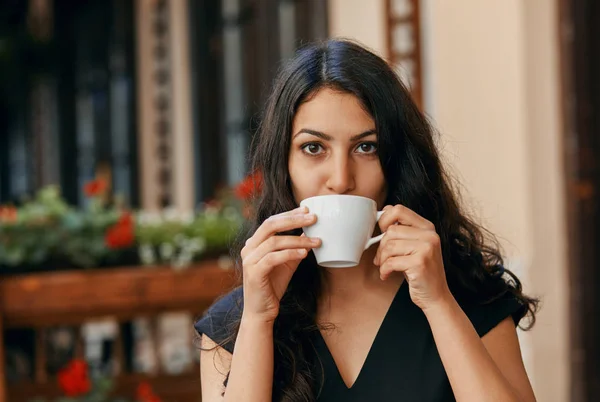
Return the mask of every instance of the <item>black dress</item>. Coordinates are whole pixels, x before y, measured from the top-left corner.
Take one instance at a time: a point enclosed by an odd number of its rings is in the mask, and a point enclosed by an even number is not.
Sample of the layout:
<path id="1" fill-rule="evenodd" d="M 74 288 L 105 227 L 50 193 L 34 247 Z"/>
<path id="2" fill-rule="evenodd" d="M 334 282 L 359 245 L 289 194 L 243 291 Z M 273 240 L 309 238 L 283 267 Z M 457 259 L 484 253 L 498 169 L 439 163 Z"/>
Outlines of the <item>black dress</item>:
<path id="1" fill-rule="evenodd" d="M 430 327 L 423 312 L 410 299 L 408 284 L 404 282 L 395 296 L 387 312 L 359 374 L 353 385 L 349 389 L 345 384 L 338 370 L 334 360 L 320 332 L 316 331 L 313 341 L 323 372 L 318 374 L 315 378 L 324 378 L 317 400 L 325 402 L 336 401 L 367 401 L 438 402 L 455 401 L 451 387 L 437 350 Z M 461 306 L 481 337 L 507 317 L 512 316 L 516 325 L 524 315 L 527 309 L 513 296 L 508 294 L 486 305 Z M 242 291 L 238 288 L 222 298 L 212 306 L 203 318 L 196 322 L 195 327 L 199 334 L 205 333 L 218 344 L 227 337 L 228 323 L 239 317 L 242 297 Z M 225 349 L 233 354 L 233 343 L 223 345 Z"/>

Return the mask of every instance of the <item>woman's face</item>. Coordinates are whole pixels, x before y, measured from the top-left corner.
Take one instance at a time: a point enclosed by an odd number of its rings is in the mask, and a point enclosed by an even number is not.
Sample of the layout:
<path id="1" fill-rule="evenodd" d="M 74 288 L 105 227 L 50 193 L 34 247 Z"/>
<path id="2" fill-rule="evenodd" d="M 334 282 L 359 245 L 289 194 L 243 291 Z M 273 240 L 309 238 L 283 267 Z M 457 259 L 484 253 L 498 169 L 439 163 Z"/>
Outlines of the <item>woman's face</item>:
<path id="1" fill-rule="evenodd" d="M 294 118 L 292 128 L 292 137 L 288 167 L 291 179 L 293 195 L 297 203 L 306 198 L 319 195 L 341 194 L 356 195 L 371 198 L 377 202 L 378 208 L 382 208 L 386 197 L 386 185 L 377 150 L 377 136 L 374 119 L 362 108 L 360 101 L 353 95 L 326 88 L 319 91 L 299 108 Z"/>

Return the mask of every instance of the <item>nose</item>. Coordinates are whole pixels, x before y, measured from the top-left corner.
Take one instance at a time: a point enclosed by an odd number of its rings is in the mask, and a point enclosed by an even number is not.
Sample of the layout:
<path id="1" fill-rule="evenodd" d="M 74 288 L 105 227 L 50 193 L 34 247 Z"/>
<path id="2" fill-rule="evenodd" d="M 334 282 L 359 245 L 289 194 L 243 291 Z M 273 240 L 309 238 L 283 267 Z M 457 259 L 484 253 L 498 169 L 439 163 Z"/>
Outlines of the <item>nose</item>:
<path id="1" fill-rule="evenodd" d="M 347 157 L 341 156 L 336 158 L 332 158 L 330 166 L 327 167 L 328 171 L 328 178 L 326 182 L 326 185 L 329 191 L 336 194 L 345 194 L 350 192 L 355 188 L 354 169 L 351 160 Z"/>

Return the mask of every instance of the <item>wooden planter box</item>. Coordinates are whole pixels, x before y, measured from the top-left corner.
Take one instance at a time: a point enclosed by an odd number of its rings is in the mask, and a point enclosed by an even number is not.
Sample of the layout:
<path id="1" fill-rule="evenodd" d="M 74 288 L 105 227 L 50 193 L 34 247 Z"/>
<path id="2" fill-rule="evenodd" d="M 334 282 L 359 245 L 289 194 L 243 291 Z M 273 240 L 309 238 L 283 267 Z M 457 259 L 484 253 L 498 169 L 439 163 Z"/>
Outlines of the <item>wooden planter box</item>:
<path id="1" fill-rule="evenodd" d="M 36 366 L 36 383 L 12 385 L 6 390 L 4 378 L 4 360 L 2 332 L 3 328 L 18 327 L 42 328 L 67 324 L 80 324 L 95 318 L 110 317 L 118 321 L 126 321 L 138 316 L 151 316 L 170 311 L 187 311 L 199 315 L 221 295 L 235 286 L 233 270 L 220 268 L 214 260 L 199 263 L 179 272 L 169 267 L 132 267 L 33 274 L 15 277 L 0 278 L 0 363 L 0 402 L 25 400 L 36 395 L 52 395 L 59 391 L 53 381 L 47 382 L 42 373 L 38 375 L 40 368 Z M 142 379 L 148 379 L 155 387 L 158 394 L 167 400 L 185 401 L 190 400 L 198 401 L 200 394 L 198 371 L 178 376 L 162 376 L 150 378 L 142 375 L 125 375 L 116 379 L 119 389 L 127 395 L 132 395 L 136 385 Z M 196 392 L 196 399 L 186 395 Z"/>

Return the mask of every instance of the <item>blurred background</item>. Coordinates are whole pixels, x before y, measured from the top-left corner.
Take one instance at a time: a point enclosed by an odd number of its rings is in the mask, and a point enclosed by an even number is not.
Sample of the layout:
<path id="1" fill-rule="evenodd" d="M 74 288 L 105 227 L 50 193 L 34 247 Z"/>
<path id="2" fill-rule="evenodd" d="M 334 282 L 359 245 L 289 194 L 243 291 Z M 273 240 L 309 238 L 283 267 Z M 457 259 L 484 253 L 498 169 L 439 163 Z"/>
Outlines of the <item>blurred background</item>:
<path id="1" fill-rule="evenodd" d="M 0 401 L 58 400 L 66 395 L 76 400 L 200 401 L 198 355 L 191 324 L 213 300 L 233 285 L 228 247 L 250 213 L 246 200 L 259 188 L 260 178 L 247 176 L 247 157 L 261 108 L 278 67 L 301 43 L 331 37 L 354 38 L 378 53 L 394 66 L 440 134 L 438 143 L 448 167 L 460 182 L 462 199 L 470 212 L 501 239 L 508 266 L 522 278 L 526 292 L 542 298 L 542 308 L 533 331 L 519 332 L 525 363 L 539 401 L 600 401 L 600 280 L 599 269 L 600 221 L 598 211 L 600 139 L 600 3 L 593 0 L 452 0 L 13 0 L 0 1 Z"/>

